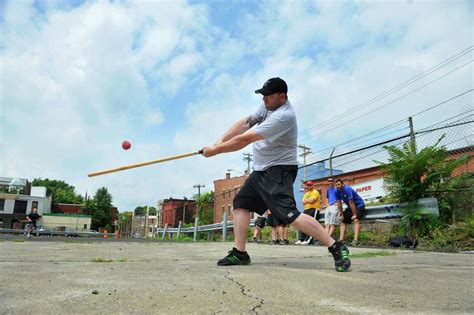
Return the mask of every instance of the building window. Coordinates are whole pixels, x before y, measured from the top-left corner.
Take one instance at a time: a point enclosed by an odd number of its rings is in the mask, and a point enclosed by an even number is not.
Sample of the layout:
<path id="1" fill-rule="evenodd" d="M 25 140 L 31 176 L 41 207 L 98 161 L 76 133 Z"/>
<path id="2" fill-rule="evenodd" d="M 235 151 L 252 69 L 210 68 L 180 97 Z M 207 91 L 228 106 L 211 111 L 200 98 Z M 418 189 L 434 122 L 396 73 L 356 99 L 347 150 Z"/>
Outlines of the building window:
<path id="1" fill-rule="evenodd" d="M 32 209 L 35 208 L 38 210 L 39 210 L 38 207 L 38 201 L 33 201 L 32 204 Z"/>
<path id="2" fill-rule="evenodd" d="M 27 201 L 21 200 L 16 200 L 14 206 L 14 213 L 17 214 L 26 214 L 27 205 Z"/>
<path id="3" fill-rule="evenodd" d="M 0 211 L 4 211 L 4 209 L 5 199 L 0 199 Z"/>
<path id="4" fill-rule="evenodd" d="M 225 195 L 226 193 L 225 188 L 222 193 L 222 198 L 225 199 Z"/>
<path id="5" fill-rule="evenodd" d="M 87 224 L 84 224 L 84 230 L 87 230 Z"/>

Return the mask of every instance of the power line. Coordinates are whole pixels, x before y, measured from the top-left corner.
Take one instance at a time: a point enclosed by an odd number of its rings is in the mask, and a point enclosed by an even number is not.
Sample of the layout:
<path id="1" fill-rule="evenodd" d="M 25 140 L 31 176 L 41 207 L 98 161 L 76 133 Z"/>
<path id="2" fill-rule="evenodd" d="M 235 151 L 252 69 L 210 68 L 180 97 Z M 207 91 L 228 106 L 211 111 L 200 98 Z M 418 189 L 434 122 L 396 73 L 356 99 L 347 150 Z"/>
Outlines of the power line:
<path id="1" fill-rule="evenodd" d="M 474 111 L 474 110 L 469 110 L 467 111 L 462 113 L 451 117 L 438 122 L 430 126 L 426 127 L 422 129 L 420 129 L 420 133 L 421 132 L 427 129 L 427 128 L 431 128 L 435 126 L 439 125 L 445 122 L 447 122 L 458 117 L 465 115 Z M 461 119 L 456 121 L 456 122 L 464 119 L 473 115 L 469 115 L 469 116 L 461 118 Z"/>
<path id="2" fill-rule="evenodd" d="M 334 158 L 332 159 L 336 158 L 351 154 L 374 147 L 376 147 L 385 144 L 401 139 L 411 136 L 408 134 L 399 137 L 381 142 L 362 148 L 357 149 L 352 151 L 343 153 L 332 157 Z M 329 160 L 329 158 L 327 158 L 325 159 L 310 163 L 307 164 L 306 167 Z M 303 168 L 303 166 L 301 166 L 297 169 L 299 169 Z"/>
<path id="3" fill-rule="evenodd" d="M 303 157 L 304 163 L 305 166 L 306 164 L 306 156 L 312 153 L 310 148 L 305 146 L 306 145 L 298 145 L 299 148 L 303 149 L 303 153 L 299 155 L 299 156 Z M 303 178 L 305 182 L 306 180 L 306 167 L 304 170 L 304 176 Z"/>
<path id="4" fill-rule="evenodd" d="M 414 77 L 406 81 L 383 93 L 378 95 L 371 99 L 358 105 L 350 107 L 352 108 L 357 107 L 357 108 L 366 107 L 371 104 L 390 95 L 415 82 L 423 78 L 429 74 L 441 68 L 472 51 L 474 46 L 471 45 L 465 49 L 437 65 Z M 339 116 L 343 116 L 353 111 L 350 109 L 329 119 L 311 127 L 304 130 L 299 133 L 299 135 L 305 134 L 318 127 L 322 124 L 327 123 L 339 117 Z"/>
<path id="5" fill-rule="evenodd" d="M 340 143 L 319 151 L 317 151 L 317 153 L 326 151 L 329 148 L 340 146 L 344 144 L 353 142 L 358 139 L 364 138 L 364 137 L 374 133 L 377 133 L 389 128 L 392 128 L 398 125 L 402 122 L 406 121 L 406 119 L 397 122 L 369 133 L 365 135 Z M 435 108 L 436 108 L 453 100 L 465 95 L 474 91 L 474 89 L 469 89 L 448 99 L 436 104 L 429 107 L 411 116 L 413 117 L 417 116 Z M 370 140 L 372 140 L 376 138 L 380 138 L 382 136 L 378 136 L 378 137 L 373 138 L 362 141 L 355 142 L 354 144 L 366 142 Z M 385 135 L 387 135 L 395 132 L 391 132 L 387 134 Z M 398 130 L 402 132 L 403 129 Z M 461 114 L 462 115 L 466 113 Z"/>
<path id="6" fill-rule="evenodd" d="M 474 91 L 474 89 L 470 89 L 449 99 L 432 106 L 428 108 L 413 115 L 411 116 L 413 117 L 417 116 L 423 113 L 433 109 L 450 101 L 457 98 L 462 96 L 473 91 Z"/>
<path id="7" fill-rule="evenodd" d="M 353 145 L 358 144 L 359 144 L 373 140 L 379 138 L 395 133 L 402 131 L 407 129 L 407 127 L 384 133 L 380 135 L 374 137 L 366 138 L 364 137 L 369 136 L 372 134 L 376 134 L 381 132 L 387 129 L 393 128 L 403 123 L 406 123 L 406 119 L 404 119 L 394 124 L 390 125 L 375 131 L 368 133 L 365 135 L 355 138 L 339 143 L 318 151 L 314 153 L 316 153 L 327 152 L 332 149 L 349 143 Z M 390 128 L 388 127 L 391 126 Z"/>
<path id="8" fill-rule="evenodd" d="M 415 93 L 429 85 L 430 85 L 441 79 L 473 62 L 474 60 L 471 60 L 466 63 L 433 80 L 425 84 L 420 87 L 405 94 L 391 101 L 368 112 L 358 116 L 343 123 L 345 124 L 349 123 L 364 117 L 377 111 L 402 99 L 410 95 Z M 324 134 L 328 132 L 336 129 L 340 126 L 336 126 L 308 137 L 307 137 L 302 140 L 305 140 Z"/>
<path id="9" fill-rule="evenodd" d="M 410 133 L 399 137 L 398 137 L 375 144 L 343 153 L 333 157 L 333 159 L 343 157 L 342 160 L 344 160 L 344 156 L 349 157 L 353 154 L 365 151 L 369 149 L 378 147 L 390 143 L 410 137 Z M 414 133 L 417 134 L 421 137 L 425 136 L 431 132 L 464 125 L 469 124 L 474 122 L 474 120 L 472 120 L 456 123 L 459 121 L 464 120 L 474 115 L 471 115 L 464 117 L 453 122 L 451 124 L 436 128 L 432 128 L 440 123 L 434 124 L 427 128 L 431 128 L 433 129 L 418 131 Z M 368 153 L 368 154 L 348 161 L 344 163 L 333 166 L 335 167 L 340 167 L 357 161 L 373 155 L 384 151 L 383 148 L 377 151 Z M 472 111 L 471 110 L 462 114 L 456 115 L 447 119 L 442 121 L 443 122 L 451 120 L 463 115 Z M 327 161 L 330 158 L 326 158 L 318 161 L 307 164 L 307 166 Z M 314 172 L 311 174 L 315 174 L 318 172 Z M 300 169 L 304 167 L 299 167 Z M 338 161 L 341 162 L 341 160 Z"/>
<path id="10" fill-rule="evenodd" d="M 252 154 L 248 153 L 243 153 L 243 154 L 245 157 L 242 159 L 247 162 L 247 172 L 249 173 L 251 169 L 250 166 L 250 162 L 251 162 L 254 160 L 250 157 L 253 156 Z"/>

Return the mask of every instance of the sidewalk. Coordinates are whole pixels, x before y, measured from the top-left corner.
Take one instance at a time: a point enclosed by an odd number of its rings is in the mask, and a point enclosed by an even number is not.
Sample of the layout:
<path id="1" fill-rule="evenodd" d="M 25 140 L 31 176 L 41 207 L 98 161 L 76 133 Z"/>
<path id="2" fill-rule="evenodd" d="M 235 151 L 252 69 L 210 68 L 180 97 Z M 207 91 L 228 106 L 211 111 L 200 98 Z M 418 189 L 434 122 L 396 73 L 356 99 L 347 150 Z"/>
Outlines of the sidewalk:
<path id="1" fill-rule="evenodd" d="M 333 261 L 326 248 L 318 246 L 274 246 L 250 243 L 247 247 L 253 263 L 249 266 L 217 267 L 216 260 L 224 256 L 231 247 L 231 243 L 100 242 L 43 242 L 28 241 L 22 242 L 4 241 L 0 240 L 0 314 L 96 314 L 100 313 L 139 314 L 175 313 L 224 314 L 274 314 L 291 313 L 296 314 L 397 313 L 452 314 L 474 312 L 474 255 L 382 250 L 397 253 L 392 256 L 359 258 L 353 257 L 351 272 L 338 273 L 334 270 Z M 381 250 L 358 248 L 349 248 L 354 255 Z"/>

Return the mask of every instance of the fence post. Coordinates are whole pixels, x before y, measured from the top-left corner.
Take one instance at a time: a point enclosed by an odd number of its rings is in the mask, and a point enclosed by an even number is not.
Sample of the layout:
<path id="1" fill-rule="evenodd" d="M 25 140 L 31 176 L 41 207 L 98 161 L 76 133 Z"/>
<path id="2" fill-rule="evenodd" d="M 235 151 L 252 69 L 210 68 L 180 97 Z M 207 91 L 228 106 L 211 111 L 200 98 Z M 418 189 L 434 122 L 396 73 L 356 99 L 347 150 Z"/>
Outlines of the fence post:
<path id="1" fill-rule="evenodd" d="M 416 151 L 416 141 L 414 129 L 413 124 L 413 120 L 411 116 L 409 118 L 410 139 L 410 140 L 415 149 L 415 153 Z"/>
<path id="2" fill-rule="evenodd" d="M 335 148 L 333 148 L 329 157 L 329 164 L 330 172 L 330 176 L 333 176 L 332 158 L 333 154 L 335 150 Z"/>
<path id="3" fill-rule="evenodd" d="M 197 239 L 198 226 L 199 220 L 197 216 L 195 219 L 194 233 L 193 236 L 193 241 L 196 241 Z"/>
<path id="4" fill-rule="evenodd" d="M 225 242 L 226 242 L 227 236 L 227 214 L 225 211 L 223 214 L 223 220 L 222 241 Z"/>
<path id="5" fill-rule="evenodd" d="M 207 240 L 209 243 L 212 239 L 212 231 L 208 231 L 207 234 Z"/>
<path id="6" fill-rule="evenodd" d="M 177 238 L 178 240 L 181 232 L 182 225 L 182 221 L 179 221 L 178 230 L 177 234 Z"/>
<path id="7" fill-rule="evenodd" d="M 163 229 L 162 239 L 165 239 L 165 236 L 168 228 L 168 224 L 165 224 L 164 231 Z"/>

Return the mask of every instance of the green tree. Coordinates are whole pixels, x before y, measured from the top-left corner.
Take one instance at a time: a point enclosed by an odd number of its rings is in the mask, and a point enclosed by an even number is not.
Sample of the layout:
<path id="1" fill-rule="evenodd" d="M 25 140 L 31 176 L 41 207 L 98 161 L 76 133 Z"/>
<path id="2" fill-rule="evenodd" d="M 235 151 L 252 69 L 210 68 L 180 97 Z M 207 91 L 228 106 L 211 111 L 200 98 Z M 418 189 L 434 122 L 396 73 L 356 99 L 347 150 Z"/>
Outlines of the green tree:
<path id="1" fill-rule="evenodd" d="M 84 202 L 84 198 L 79 194 L 75 193 L 75 187 L 70 185 L 63 181 L 59 180 L 51 180 L 47 178 L 45 179 L 37 178 L 32 181 L 32 186 L 42 186 L 46 187 L 47 192 L 47 196 L 52 196 L 52 203 L 55 204 L 60 203 L 81 204 Z"/>
<path id="2" fill-rule="evenodd" d="M 102 227 L 110 226 L 113 224 L 112 197 L 111 195 L 105 187 L 101 187 L 103 188 L 98 189 L 93 198 L 89 200 L 86 200 L 85 204 L 83 208 L 83 213 L 88 214 L 92 216 L 92 221 L 91 225 L 93 229 L 97 230 Z"/>
<path id="3" fill-rule="evenodd" d="M 121 225 L 125 224 L 127 222 L 132 219 L 133 216 L 133 212 L 129 211 L 125 211 L 118 214 L 118 224 Z"/>
<path id="4" fill-rule="evenodd" d="M 201 194 L 201 196 L 196 198 L 198 207 L 198 214 L 199 224 L 201 225 L 212 224 L 214 219 L 214 210 L 212 204 L 213 206 L 214 200 L 214 192 L 210 191 L 212 192 L 208 192 Z"/>
<path id="5" fill-rule="evenodd" d="M 438 200 L 441 218 L 445 224 L 452 222 L 453 214 L 453 204 L 447 198 L 446 192 L 453 192 L 457 190 L 463 182 L 464 175 L 455 179 L 451 177 L 453 170 L 460 165 L 468 160 L 468 155 L 454 160 L 448 159 L 449 154 L 445 146 L 440 145 L 444 136 L 439 139 L 435 145 L 426 147 L 417 152 L 415 144 L 410 141 L 406 142 L 401 149 L 395 146 L 383 146 L 389 155 L 389 159 L 388 163 L 381 163 L 389 189 L 390 197 L 399 202 L 407 202 L 408 206 L 402 221 L 410 223 L 412 231 L 415 235 L 419 232 L 428 232 L 430 229 L 423 225 L 426 224 L 433 225 L 432 220 L 423 215 L 421 210 L 417 206 L 417 199 L 434 195 Z"/>
<path id="6" fill-rule="evenodd" d="M 139 216 L 146 215 L 147 211 L 147 206 L 139 206 L 135 208 L 134 213 L 134 214 Z M 151 215 L 155 215 L 157 214 L 157 210 L 155 207 L 149 206 L 148 207 L 148 214 Z"/>

